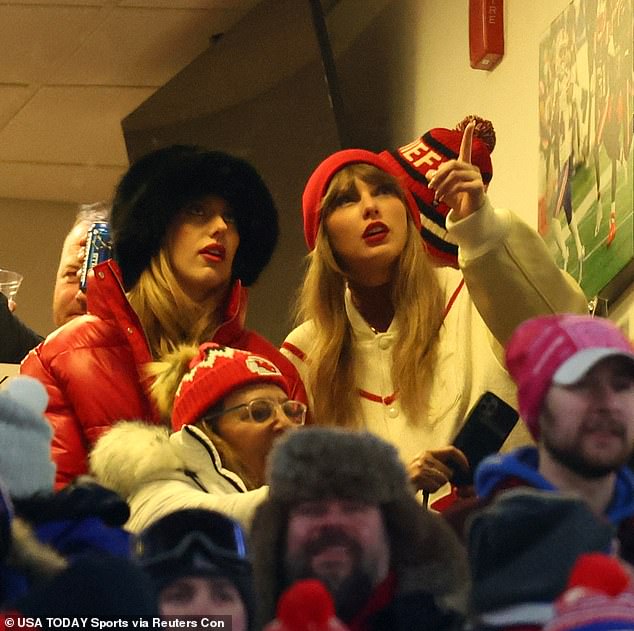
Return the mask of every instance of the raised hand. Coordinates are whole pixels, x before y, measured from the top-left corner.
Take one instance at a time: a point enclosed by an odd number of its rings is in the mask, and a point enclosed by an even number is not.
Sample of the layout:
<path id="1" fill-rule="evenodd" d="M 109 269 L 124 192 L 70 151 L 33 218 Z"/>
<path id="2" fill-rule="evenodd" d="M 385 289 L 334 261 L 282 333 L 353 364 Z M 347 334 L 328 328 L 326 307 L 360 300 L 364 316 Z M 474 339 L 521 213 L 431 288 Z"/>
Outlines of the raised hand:
<path id="1" fill-rule="evenodd" d="M 426 175 L 428 179 L 428 186 L 435 191 L 435 199 L 440 202 L 444 202 L 453 209 L 457 219 L 465 218 L 483 206 L 485 199 L 485 187 L 478 167 L 471 163 L 471 152 L 475 121 L 471 121 L 464 129 L 458 160 L 450 160 L 442 163 L 436 171 L 428 171 Z"/>

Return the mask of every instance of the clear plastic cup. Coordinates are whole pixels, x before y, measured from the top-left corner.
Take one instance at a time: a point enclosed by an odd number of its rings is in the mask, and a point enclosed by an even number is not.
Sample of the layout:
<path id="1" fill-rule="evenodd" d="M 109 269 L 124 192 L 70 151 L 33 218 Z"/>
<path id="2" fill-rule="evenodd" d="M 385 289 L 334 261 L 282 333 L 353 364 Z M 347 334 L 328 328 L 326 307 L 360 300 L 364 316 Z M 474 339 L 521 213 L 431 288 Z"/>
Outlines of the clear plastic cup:
<path id="1" fill-rule="evenodd" d="M 22 275 L 16 272 L 3 269 L 0 269 L 0 292 L 6 295 L 11 300 L 17 293 L 23 279 Z"/>

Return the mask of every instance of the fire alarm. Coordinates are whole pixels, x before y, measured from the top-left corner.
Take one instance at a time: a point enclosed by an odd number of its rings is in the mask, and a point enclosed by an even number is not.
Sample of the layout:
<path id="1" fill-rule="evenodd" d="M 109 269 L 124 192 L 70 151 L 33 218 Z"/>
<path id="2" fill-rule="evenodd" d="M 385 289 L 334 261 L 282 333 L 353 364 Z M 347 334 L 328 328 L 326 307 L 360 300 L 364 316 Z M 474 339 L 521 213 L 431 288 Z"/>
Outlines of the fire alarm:
<path id="1" fill-rule="evenodd" d="M 490 71 L 498 65 L 504 55 L 504 37 L 503 0 L 469 0 L 469 29 L 470 63 L 472 68 Z"/>

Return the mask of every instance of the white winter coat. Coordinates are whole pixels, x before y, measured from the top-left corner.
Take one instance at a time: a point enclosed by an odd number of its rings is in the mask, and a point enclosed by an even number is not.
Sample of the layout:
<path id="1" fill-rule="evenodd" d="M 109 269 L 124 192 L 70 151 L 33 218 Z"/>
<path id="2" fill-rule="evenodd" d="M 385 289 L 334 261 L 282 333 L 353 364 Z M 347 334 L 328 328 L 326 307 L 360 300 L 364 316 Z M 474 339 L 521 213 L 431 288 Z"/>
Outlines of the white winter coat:
<path id="1" fill-rule="evenodd" d="M 186 426 L 181 430 L 170 435 L 166 427 L 151 426 L 139 421 L 123 421 L 116 425 L 98 440 L 90 456 L 91 471 L 100 483 L 120 494 L 130 504 L 131 514 L 126 526 L 131 532 L 138 532 L 159 518 L 173 511 L 188 508 L 202 508 L 220 511 L 239 521 L 248 531 L 256 507 L 268 496 L 268 486 L 249 491 L 240 477 L 223 466 L 219 453 L 210 439 L 195 426 Z"/>

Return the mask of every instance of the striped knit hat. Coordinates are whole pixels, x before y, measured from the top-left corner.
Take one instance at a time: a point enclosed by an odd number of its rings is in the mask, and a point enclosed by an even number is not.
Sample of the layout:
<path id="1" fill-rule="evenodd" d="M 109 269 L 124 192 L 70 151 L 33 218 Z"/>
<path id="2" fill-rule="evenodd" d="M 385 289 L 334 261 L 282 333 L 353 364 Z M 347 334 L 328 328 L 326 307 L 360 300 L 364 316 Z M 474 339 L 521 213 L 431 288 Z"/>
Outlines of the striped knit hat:
<path id="1" fill-rule="evenodd" d="M 556 603 L 556 612 L 552 621 L 544 627 L 544 631 L 634 631 L 634 587 L 627 571 L 616 558 L 602 554 L 595 553 L 580 556 L 573 569 L 569 582 L 568 588 Z"/>
<path id="2" fill-rule="evenodd" d="M 434 191 L 427 186 L 426 173 L 430 170 L 436 170 L 444 162 L 458 158 L 464 129 L 471 120 L 475 120 L 476 124 L 473 137 L 471 162 L 479 168 L 485 185 L 491 181 L 493 173 L 490 155 L 496 145 L 496 136 L 491 122 L 474 115 L 466 116 L 454 129 L 437 128 L 431 129 L 418 138 L 408 144 L 391 151 L 383 151 L 379 155 L 391 165 L 391 172 L 395 171 L 401 174 L 400 180 L 408 187 L 420 212 L 421 228 L 421 235 L 426 243 L 429 254 L 441 264 L 458 268 L 458 247 L 448 234 L 446 228 L 446 218 L 450 209 L 445 203 L 434 203 Z"/>

